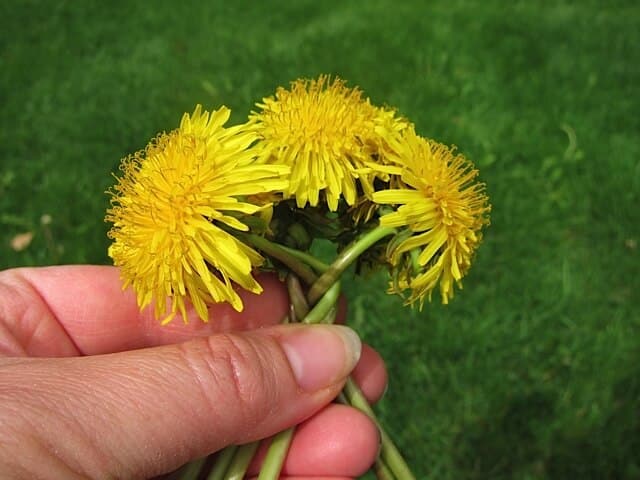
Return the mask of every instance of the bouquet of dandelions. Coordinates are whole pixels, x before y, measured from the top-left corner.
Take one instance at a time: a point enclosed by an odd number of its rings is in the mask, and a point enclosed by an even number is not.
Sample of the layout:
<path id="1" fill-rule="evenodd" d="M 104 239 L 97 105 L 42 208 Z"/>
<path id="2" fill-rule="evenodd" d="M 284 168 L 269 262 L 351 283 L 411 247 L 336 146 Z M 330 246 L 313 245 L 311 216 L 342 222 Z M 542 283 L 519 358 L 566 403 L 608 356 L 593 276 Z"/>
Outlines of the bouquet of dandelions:
<path id="1" fill-rule="evenodd" d="M 291 301 L 290 315 L 282 321 L 313 323 L 334 321 L 342 273 L 355 262 L 358 271 L 385 267 L 390 273 L 388 292 L 402 295 L 406 303 L 420 307 L 438 286 L 443 303 L 447 303 L 471 264 L 490 210 L 483 183 L 476 182 L 477 170 L 464 157 L 448 147 L 417 135 L 413 124 L 389 108 L 375 106 L 356 88 L 348 88 L 341 79 L 322 76 L 314 80 L 298 80 L 260 102 L 245 124 L 225 127 L 231 112 L 224 106 L 210 113 L 197 106 L 191 115 L 185 114 L 176 130 L 156 136 L 144 150 L 124 159 L 106 218 L 111 223 L 109 255 L 120 269 L 125 288 L 132 285 L 141 308 L 154 304 L 157 317 L 167 324 L 178 314 L 186 321 L 186 302 L 190 302 L 203 322 L 208 322 L 207 304 L 228 301 L 238 312 L 244 308 L 235 286 L 257 293 L 262 289 L 252 275 L 258 269 L 276 270 L 286 279 Z M 355 383 L 349 380 L 338 400 L 366 412 L 380 428 L 382 444 L 375 471 L 379 479 L 413 480 L 413 475 Z M 242 479 L 258 443 L 231 447 L 219 452 L 207 479 Z M 259 479 L 277 479 L 292 436 L 292 428 L 273 437 Z M 337 253 L 333 263 L 327 264 L 314 257 L 309 250 L 314 238 L 334 242 Z M 201 464 L 195 463 L 187 472 L 197 472 Z"/>

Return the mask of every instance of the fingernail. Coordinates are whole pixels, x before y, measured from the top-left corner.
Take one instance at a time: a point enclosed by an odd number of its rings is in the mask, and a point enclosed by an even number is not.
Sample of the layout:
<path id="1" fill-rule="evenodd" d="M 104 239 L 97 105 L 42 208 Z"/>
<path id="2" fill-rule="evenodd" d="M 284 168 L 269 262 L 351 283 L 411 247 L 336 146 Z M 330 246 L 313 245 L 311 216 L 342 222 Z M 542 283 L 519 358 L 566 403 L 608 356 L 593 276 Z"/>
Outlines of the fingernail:
<path id="1" fill-rule="evenodd" d="M 353 369 L 360 358 L 361 342 L 357 334 L 350 328 L 338 325 L 311 325 L 294 328 L 280 339 L 281 344 L 298 384 L 303 390 L 311 392 L 325 388 L 346 377 Z"/>

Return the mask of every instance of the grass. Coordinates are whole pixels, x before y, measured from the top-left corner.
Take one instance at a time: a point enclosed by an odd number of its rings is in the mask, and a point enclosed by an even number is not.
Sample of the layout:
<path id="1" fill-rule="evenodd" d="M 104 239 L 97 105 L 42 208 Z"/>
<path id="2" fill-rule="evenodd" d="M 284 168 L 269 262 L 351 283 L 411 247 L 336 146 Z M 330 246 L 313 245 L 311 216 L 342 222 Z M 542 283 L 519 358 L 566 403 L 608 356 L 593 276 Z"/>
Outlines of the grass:
<path id="1" fill-rule="evenodd" d="M 62 263 L 107 263 L 104 215 L 111 178 L 121 157 L 144 146 L 157 131 L 171 129 L 197 102 L 212 107 L 225 103 L 234 110 L 234 120 L 241 121 L 256 101 L 297 77 L 333 72 L 362 87 L 374 102 L 393 105 L 415 122 L 420 133 L 455 145 L 479 166 L 493 203 L 492 222 L 464 288 L 448 307 L 430 303 L 422 313 L 402 308 L 400 300 L 380 294 L 385 282 L 379 277 L 347 284 L 352 322 L 388 359 L 392 385 L 379 409 L 420 479 L 640 478 L 640 317 L 637 292 L 640 288 L 640 115 L 640 8 L 633 2 L 508 2 L 422 1 L 316 2 L 246 2 L 229 2 L 41 2 L 6 2 L 1 6 L 0 59 L 0 267 Z M 32 244 L 16 252 L 9 243 L 18 233 L 33 232 Z"/>

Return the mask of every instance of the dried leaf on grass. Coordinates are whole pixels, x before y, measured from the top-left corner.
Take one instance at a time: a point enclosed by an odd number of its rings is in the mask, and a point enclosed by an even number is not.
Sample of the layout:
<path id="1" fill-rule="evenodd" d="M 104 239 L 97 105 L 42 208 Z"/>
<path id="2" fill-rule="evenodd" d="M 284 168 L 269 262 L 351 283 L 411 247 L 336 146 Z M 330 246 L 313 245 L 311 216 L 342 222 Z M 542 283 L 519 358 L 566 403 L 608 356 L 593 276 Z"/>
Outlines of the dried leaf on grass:
<path id="1" fill-rule="evenodd" d="M 31 244 L 34 234 L 33 232 L 27 232 L 16 235 L 12 238 L 10 243 L 11 247 L 14 251 L 19 252 L 24 250 Z"/>

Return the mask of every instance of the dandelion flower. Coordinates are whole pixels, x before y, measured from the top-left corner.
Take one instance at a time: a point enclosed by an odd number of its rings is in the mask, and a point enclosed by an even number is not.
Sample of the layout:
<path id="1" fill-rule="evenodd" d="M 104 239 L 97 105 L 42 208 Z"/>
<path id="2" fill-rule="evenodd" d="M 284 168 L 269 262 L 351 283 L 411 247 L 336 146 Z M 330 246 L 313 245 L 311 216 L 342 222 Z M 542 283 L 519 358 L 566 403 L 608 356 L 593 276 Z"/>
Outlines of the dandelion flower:
<path id="1" fill-rule="evenodd" d="M 249 230 L 241 217 L 259 212 L 262 206 L 245 202 L 246 196 L 285 189 L 287 185 L 288 167 L 257 164 L 254 146 L 256 135 L 239 126 L 223 128 L 231 113 L 225 106 L 209 114 L 198 105 L 192 115 L 185 114 L 178 129 L 153 139 L 145 149 L 124 159 L 121 167 L 122 173 L 112 191 L 111 207 L 107 212 L 106 220 L 113 223 L 109 235 L 113 242 L 108 252 L 120 270 L 126 287 L 131 285 L 136 293 L 140 308 L 148 307 L 154 299 L 156 316 L 164 316 L 167 311 L 167 299 L 171 301 L 170 312 L 162 323 L 170 322 L 178 311 L 187 322 L 185 300 L 189 298 L 200 318 L 207 322 L 207 303 L 226 301 L 239 311 L 244 307 L 233 285 L 258 293 L 262 288 L 251 275 L 252 269 L 262 263 L 262 256 L 229 233 Z"/>
<path id="2" fill-rule="evenodd" d="M 357 194 L 357 179 L 364 180 L 366 190 L 371 181 L 366 175 L 369 171 L 365 166 L 375 152 L 376 146 L 385 144 L 385 136 L 391 136 L 396 125 L 393 120 L 394 112 L 373 106 L 358 88 L 348 88 L 343 80 L 336 78 L 331 81 L 329 76 L 324 75 L 315 80 L 300 79 L 291 83 L 291 89 L 279 88 L 274 96 L 263 99 L 262 103 L 257 104 L 261 111 L 252 113 L 251 120 L 263 143 L 267 162 L 291 166 L 290 186 L 285 192 L 285 198 L 295 197 L 297 206 L 301 208 L 308 204 L 317 206 L 323 191 L 330 210 L 336 211 L 341 197 L 351 206 L 355 201 Z"/>
<path id="3" fill-rule="evenodd" d="M 401 229 L 395 240 L 389 243 L 389 259 L 395 270 L 396 281 L 391 284 L 391 292 L 400 293 L 407 289 L 411 290 L 407 303 L 419 302 L 421 308 L 426 297 L 430 299 L 432 290 L 439 284 L 443 303 L 447 303 L 453 296 L 453 285 L 461 280 L 468 270 L 474 253 L 481 240 L 481 229 L 487 223 L 490 208 L 483 184 L 475 181 L 478 172 L 467 159 L 446 146 L 418 136 L 413 129 L 407 129 L 403 135 L 403 147 L 398 157 L 390 159 L 397 165 L 399 174 L 392 183 L 393 188 L 375 192 L 372 199 L 377 203 L 397 206 L 396 210 L 380 217 L 380 225 Z"/>

